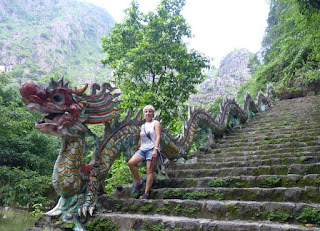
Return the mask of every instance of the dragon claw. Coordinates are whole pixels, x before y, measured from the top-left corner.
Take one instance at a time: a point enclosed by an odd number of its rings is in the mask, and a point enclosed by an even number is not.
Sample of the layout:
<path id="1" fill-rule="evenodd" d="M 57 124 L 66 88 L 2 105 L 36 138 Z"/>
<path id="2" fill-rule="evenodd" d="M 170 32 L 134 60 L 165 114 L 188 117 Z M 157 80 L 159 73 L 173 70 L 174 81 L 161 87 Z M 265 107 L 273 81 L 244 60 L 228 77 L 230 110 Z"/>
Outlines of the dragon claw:
<path id="1" fill-rule="evenodd" d="M 84 205 L 84 206 L 78 209 L 78 215 L 81 217 L 82 216 L 86 217 L 88 213 L 90 216 L 93 216 L 94 211 L 95 207 L 94 206 L 90 206 Z"/>
<path id="2" fill-rule="evenodd" d="M 86 207 L 85 205 L 82 209 L 82 213 L 84 217 L 86 217 L 88 209 L 87 205 Z"/>
<path id="3" fill-rule="evenodd" d="M 89 215 L 92 216 L 93 216 L 94 208 L 95 207 L 90 207 L 89 210 Z"/>

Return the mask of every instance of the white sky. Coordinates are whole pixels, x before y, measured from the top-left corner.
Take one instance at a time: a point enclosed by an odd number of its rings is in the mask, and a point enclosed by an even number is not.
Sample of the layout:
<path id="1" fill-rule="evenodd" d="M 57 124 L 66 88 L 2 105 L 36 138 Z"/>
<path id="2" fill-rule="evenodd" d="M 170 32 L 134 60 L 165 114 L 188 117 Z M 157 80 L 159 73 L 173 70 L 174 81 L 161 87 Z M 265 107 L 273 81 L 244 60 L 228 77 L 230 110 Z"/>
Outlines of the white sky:
<path id="1" fill-rule="evenodd" d="M 209 57 L 214 59 L 213 63 L 217 68 L 221 60 L 224 56 L 236 49 L 245 48 L 254 53 L 260 51 L 262 39 L 267 25 L 267 20 L 269 9 L 269 0 L 186 0 L 186 4 L 182 12 L 187 22 L 191 26 L 191 30 L 194 37 L 190 40 L 186 41 L 190 47 L 204 54 Z M 122 22 L 124 15 L 124 10 L 129 7 L 131 0 L 85 0 L 106 9 L 117 22 Z M 137 0 L 139 4 L 140 10 L 146 13 L 150 11 L 154 11 L 161 0 Z"/>

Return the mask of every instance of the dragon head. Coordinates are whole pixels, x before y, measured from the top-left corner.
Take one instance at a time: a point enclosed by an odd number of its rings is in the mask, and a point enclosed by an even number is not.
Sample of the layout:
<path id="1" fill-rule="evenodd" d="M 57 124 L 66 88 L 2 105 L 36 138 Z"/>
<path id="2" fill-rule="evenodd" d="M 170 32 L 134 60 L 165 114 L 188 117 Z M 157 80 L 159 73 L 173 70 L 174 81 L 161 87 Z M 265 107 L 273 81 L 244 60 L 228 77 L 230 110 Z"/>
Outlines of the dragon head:
<path id="1" fill-rule="evenodd" d="M 112 101 L 120 94 L 114 94 L 110 93 L 114 90 L 108 83 L 103 83 L 101 91 L 97 94 L 95 94 L 95 89 L 91 95 L 85 95 L 84 93 L 88 86 L 87 84 L 80 90 L 69 88 L 69 83 L 64 83 L 63 79 L 61 79 L 57 82 L 52 79 L 49 84 L 43 84 L 27 83 L 20 87 L 20 93 L 22 97 L 22 101 L 26 104 L 28 110 L 37 112 L 45 115 L 42 119 L 36 122 L 35 127 L 44 133 L 56 136 L 76 136 L 80 133 L 84 133 L 88 131 L 86 124 L 106 123 L 118 116 L 119 108 L 117 108 L 119 101 Z M 98 89 L 101 87 L 96 85 Z M 108 88 L 109 92 L 105 92 Z"/>

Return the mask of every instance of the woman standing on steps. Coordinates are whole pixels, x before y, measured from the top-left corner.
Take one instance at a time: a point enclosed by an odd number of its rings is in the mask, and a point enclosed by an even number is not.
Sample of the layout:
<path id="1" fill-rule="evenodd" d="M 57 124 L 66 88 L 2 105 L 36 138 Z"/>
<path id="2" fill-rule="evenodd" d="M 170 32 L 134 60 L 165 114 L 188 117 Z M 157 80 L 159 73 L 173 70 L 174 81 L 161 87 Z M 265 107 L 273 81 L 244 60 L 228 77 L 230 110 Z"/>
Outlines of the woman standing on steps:
<path id="1" fill-rule="evenodd" d="M 154 112 L 155 110 L 153 106 L 149 105 L 144 107 L 143 111 L 146 122 L 141 126 L 140 137 L 138 144 L 138 149 L 134 155 L 130 159 L 127 163 L 136 182 L 136 184 L 131 193 L 133 194 L 138 193 L 141 188 L 143 187 L 143 183 L 139 174 L 137 166 L 142 161 L 146 160 L 147 176 L 146 182 L 145 193 L 139 198 L 144 199 L 149 199 L 149 194 L 153 183 L 154 177 L 153 171 L 155 166 L 158 159 L 158 151 L 160 143 L 161 131 L 161 127 L 160 122 L 154 119 Z"/>

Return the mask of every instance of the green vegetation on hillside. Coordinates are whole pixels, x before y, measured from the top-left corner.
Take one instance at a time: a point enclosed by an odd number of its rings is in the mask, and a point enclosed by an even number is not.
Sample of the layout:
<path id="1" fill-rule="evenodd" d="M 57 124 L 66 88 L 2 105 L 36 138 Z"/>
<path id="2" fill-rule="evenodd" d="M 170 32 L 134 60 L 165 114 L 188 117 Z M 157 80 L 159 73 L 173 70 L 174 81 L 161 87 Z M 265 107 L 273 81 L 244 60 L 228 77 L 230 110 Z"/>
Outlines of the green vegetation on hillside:
<path id="1" fill-rule="evenodd" d="M 243 86 L 238 95 L 238 101 L 242 100 L 243 96 L 247 90 L 254 94 L 261 89 L 265 89 L 266 84 L 271 83 L 275 86 L 280 98 L 289 98 L 303 96 L 307 94 L 311 91 L 320 93 L 320 32 L 319 28 L 320 16 L 320 5 L 318 0 L 306 0 L 302 1 L 296 0 L 272 0 L 268 20 L 268 25 L 263 42 L 263 62 L 261 66 L 257 68 L 253 77 Z"/>
<path id="2" fill-rule="evenodd" d="M 38 81 L 41 76 L 56 73 L 66 76 L 78 83 L 83 82 L 87 79 L 101 83 L 104 80 L 109 76 L 110 69 L 101 65 L 99 61 L 103 56 L 101 48 L 101 36 L 108 33 L 110 28 L 113 24 L 113 20 L 109 14 L 102 9 L 84 2 L 73 0 L 64 1 L 60 0 L 50 1 L 45 2 L 38 0 L 30 2 L 15 1 L 10 1 L 0 2 L 0 4 L 5 11 L 0 20 L 0 48 L 4 55 L 0 60 L 0 65 L 10 66 L 14 75 L 19 82 Z"/>

